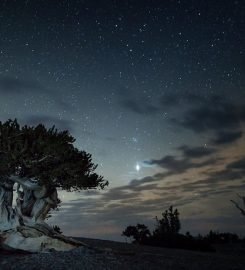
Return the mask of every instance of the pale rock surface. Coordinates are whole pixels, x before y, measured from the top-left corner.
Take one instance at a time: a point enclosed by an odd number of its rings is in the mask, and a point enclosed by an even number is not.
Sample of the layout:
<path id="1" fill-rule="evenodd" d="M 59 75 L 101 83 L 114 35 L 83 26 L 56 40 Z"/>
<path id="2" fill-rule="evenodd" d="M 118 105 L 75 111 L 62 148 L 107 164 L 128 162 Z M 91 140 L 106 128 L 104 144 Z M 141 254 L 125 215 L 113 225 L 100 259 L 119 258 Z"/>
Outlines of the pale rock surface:
<path id="1" fill-rule="evenodd" d="M 4 249 L 11 250 L 16 250 L 16 249 L 25 251 L 34 252 L 40 252 L 61 251 L 66 251 L 71 250 L 77 247 L 82 245 L 82 243 L 66 237 L 54 233 L 54 234 L 47 235 L 45 232 L 33 227 L 25 226 L 20 226 L 15 229 L 11 229 L 1 233 L 1 245 Z"/>

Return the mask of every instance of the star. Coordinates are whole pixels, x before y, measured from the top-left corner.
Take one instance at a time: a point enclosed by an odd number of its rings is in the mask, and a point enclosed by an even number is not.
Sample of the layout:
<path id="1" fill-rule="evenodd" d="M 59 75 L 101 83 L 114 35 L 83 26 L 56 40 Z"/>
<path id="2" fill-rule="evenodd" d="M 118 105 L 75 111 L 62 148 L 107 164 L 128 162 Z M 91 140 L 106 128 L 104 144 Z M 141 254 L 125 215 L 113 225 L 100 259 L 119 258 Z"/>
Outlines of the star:
<path id="1" fill-rule="evenodd" d="M 139 172 L 141 168 L 139 164 L 137 163 L 135 168 L 137 172 Z"/>

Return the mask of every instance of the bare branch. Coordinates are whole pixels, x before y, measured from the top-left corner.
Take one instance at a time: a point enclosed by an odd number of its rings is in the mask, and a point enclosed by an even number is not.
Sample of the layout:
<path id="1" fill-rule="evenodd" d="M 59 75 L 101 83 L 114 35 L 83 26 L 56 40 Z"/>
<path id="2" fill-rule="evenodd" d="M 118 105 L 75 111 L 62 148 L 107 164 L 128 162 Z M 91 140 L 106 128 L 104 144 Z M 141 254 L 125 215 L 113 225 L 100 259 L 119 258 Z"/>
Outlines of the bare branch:
<path id="1" fill-rule="evenodd" d="M 49 155 L 45 156 L 38 160 L 32 160 L 31 163 L 39 163 L 44 161 L 49 158 L 54 157 L 52 155 Z"/>
<path id="2" fill-rule="evenodd" d="M 230 201 L 234 204 L 236 208 L 240 210 L 241 214 L 245 216 L 245 209 L 241 208 L 238 203 L 232 200 Z"/>
<path id="3" fill-rule="evenodd" d="M 16 182 L 26 188 L 34 191 L 35 190 L 39 190 L 40 188 L 40 187 L 37 182 L 32 181 L 30 178 L 25 178 L 27 177 L 20 178 L 22 177 L 11 175 L 8 179 L 14 182 Z"/>

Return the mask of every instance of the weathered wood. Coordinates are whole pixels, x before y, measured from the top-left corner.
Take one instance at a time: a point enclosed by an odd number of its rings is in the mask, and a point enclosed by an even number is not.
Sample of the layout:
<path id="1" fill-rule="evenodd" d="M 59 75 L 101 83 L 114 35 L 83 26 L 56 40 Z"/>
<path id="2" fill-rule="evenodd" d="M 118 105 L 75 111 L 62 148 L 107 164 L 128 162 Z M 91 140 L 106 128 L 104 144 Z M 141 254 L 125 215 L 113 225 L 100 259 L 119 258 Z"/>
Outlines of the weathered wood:
<path id="1" fill-rule="evenodd" d="M 31 252 L 41 252 L 62 251 L 67 251 L 75 248 L 82 245 L 82 244 L 64 237 L 64 239 L 60 237 L 58 239 L 55 235 L 47 235 L 34 227 L 26 226 L 18 227 L 16 229 L 12 229 L 1 233 L 1 246 L 3 249 L 12 250 L 16 249 Z"/>
<path id="2" fill-rule="evenodd" d="M 37 182 L 30 179 L 11 176 L 10 178 L 0 184 L 0 248 L 8 250 L 21 250 L 31 252 L 46 252 L 56 250 L 69 250 L 85 244 L 78 241 L 56 233 L 44 220 L 45 220 L 51 208 L 55 208 L 58 203 L 57 191 L 54 187 L 51 191 L 45 185 L 39 185 Z M 17 191 L 16 207 L 12 208 L 13 202 L 13 185 L 18 182 Z"/>

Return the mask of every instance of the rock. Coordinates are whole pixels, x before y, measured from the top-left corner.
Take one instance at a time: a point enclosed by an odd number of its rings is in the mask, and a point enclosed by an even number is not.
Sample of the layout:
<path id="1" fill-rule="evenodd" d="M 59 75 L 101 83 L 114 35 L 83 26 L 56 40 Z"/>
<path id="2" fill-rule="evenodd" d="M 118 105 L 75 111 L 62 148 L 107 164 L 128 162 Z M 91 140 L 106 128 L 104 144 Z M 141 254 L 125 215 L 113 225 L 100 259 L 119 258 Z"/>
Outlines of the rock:
<path id="1" fill-rule="evenodd" d="M 83 243 L 64 236 L 49 232 L 47 235 L 46 227 L 44 231 L 39 224 L 39 228 L 28 226 L 19 226 L 13 229 L 8 230 L 0 232 L 1 244 L 1 248 L 8 250 L 20 250 L 32 252 L 41 252 L 62 251 L 68 251 L 80 246 L 84 245 Z"/>

